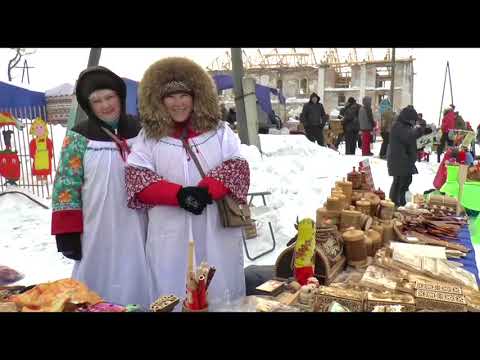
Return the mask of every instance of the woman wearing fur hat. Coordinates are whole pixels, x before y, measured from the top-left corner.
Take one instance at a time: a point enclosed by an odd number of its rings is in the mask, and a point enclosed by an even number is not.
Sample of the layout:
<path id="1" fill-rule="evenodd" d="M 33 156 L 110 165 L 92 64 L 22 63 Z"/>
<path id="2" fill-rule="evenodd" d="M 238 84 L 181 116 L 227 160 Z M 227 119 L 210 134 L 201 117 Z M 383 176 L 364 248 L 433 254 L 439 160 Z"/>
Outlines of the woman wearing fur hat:
<path id="1" fill-rule="evenodd" d="M 219 200 L 229 194 L 240 203 L 245 204 L 250 180 L 248 162 L 241 156 L 239 139 L 225 122 L 221 122 L 216 89 L 213 80 L 200 66 L 185 58 L 166 58 L 155 63 L 146 71 L 139 85 L 139 109 L 144 126 L 139 135 L 140 139 L 133 147 L 128 159 L 126 178 L 129 206 L 133 208 L 149 207 L 149 221 L 146 252 L 152 278 L 151 299 L 170 293 L 184 298 L 187 267 L 188 241 L 192 238 L 195 242 L 195 256 L 197 262 L 206 261 L 218 269 L 209 288 L 209 303 L 219 302 L 244 296 L 245 292 L 241 228 L 225 228 L 221 225 L 217 205 L 211 200 Z M 183 138 L 191 147 L 206 175 L 203 179 L 198 169 L 183 145 Z"/>
<path id="2" fill-rule="evenodd" d="M 139 120 L 125 114 L 126 94 L 126 85 L 122 79 L 106 68 L 100 66 L 87 69 L 80 74 L 76 87 L 76 96 L 79 104 L 89 117 L 85 120 L 67 131 L 63 144 L 60 160 L 55 179 L 53 193 L 52 234 L 56 236 L 58 250 L 67 257 L 76 260 L 71 277 L 83 282 L 107 301 L 122 304 L 135 304 L 148 305 L 148 274 L 145 255 L 145 243 L 147 226 L 146 212 L 130 210 L 126 205 L 127 197 L 124 181 L 125 162 L 129 148 L 137 136 L 140 129 Z"/>

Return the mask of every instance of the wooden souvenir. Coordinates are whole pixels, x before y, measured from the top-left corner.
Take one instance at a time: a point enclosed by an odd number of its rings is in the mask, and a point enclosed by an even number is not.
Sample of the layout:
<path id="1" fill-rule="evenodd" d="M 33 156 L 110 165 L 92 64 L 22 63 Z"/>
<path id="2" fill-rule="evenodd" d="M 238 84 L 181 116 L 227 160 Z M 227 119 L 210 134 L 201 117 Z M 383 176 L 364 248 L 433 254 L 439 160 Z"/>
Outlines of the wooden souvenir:
<path id="1" fill-rule="evenodd" d="M 361 213 L 360 218 L 360 228 L 365 231 L 369 230 L 371 226 L 373 223 L 373 219 L 371 216 Z"/>
<path id="2" fill-rule="evenodd" d="M 465 295 L 461 286 L 445 283 L 435 282 L 431 282 L 416 280 L 414 284 L 415 290 L 422 290 L 439 292 L 448 293 L 446 294 Z"/>
<path id="3" fill-rule="evenodd" d="M 366 215 L 370 215 L 370 209 L 371 203 L 363 198 L 362 199 L 357 201 L 356 204 L 356 209 Z"/>
<path id="4" fill-rule="evenodd" d="M 362 176 L 360 172 L 357 172 L 355 167 L 354 166 L 352 172 L 348 173 L 347 176 L 347 180 L 352 183 L 352 188 L 353 190 L 357 190 L 361 189 L 362 183 Z"/>
<path id="5" fill-rule="evenodd" d="M 389 200 L 382 200 L 381 202 L 380 200 L 379 218 L 383 220 L 389 220 L 393 219 L 393 217 L 395 209 L 395 204 Z"/>
<path id="6" fill-rule="evenodd" d="M 373 192 L 381 199 L 379 200 L 385 200 L 386 196 L 385 198 L 385 194 L 379 187 L 378 189 Z"/>
<path id="7" fill-rule="evenodd" d="M 322 284 L 329 285 L 345 267 L 346 263 L 346 259 L 344 255 L 344 246 L 342 238 L 338 232 L 336 226 L 316 226 L 316 250 L 321 260 L 320 273 L 316 273 L 316 277 L 320 280 Z"/>
<path id="8" fill-rule="evenodd" d="M 378 249 L 377 250 L 383 246 L 384 240 L 384 231 L 383 226 L 377 221 L 379 220 L 374 220 L 374 221 L 371 227 L 373 230 L 380 234 L 380 241 L 378 245 Z"/>
<path id="9" fill-rule="evenodd" d="M 340 219 L 341 211 L 332 211 L 325 208 L 318 208 L 316 212 L 316 224 L 318 225 L 322 224 L 339 225 L 340 223 Z"/>
<path id="10" fill-rule="evenodd" d="M 320 312 L 324 312 L 333 301 L 337 302 L 348 309 L 352 312 L 362 312 L 364 307 L 364 292 L 349 289 L 345 289 L 333 287 L 320 286 L 315 293 L 314 307 L 314 311 Z"/>
<path id="11" fill-rule="evenodd" d="M 355 206 L 357 201 L 362 199 L 365 192 L 364 190 L 353 190 L 352 195 L 351 201 L 351 205 Z"/>
<path id="12" fill-rule="evenodd" d="M 332 211 L 336 211 L 341 212 L 343 209 L 343 203 L 341 199 L 337 197 L 330 197 L 328 198 L 327 199 L 326 206 L 327 210 Z"/>
<path id="13" fill-rule="evenodd" d="M 416 312 L 416 307 L 415 298 L 411 295 L 405 293 L 401 294 L 373 292 L 367 292 L 365 306 L 365 311 L 370 312 L 377 306 L 402 305 L 402 312 Z"/>
<path id="14" fill-rule="evenodd" d="M 169 295 L 165 296 L 160 296 L 155 302 L 150 305 L 150 310 L 154 312 L 171 312 L 180 301 L 180 299 L 174 295 Z"/>
<path id="15" fill-rule="evenodd" d="M 269 280 L 257 287 L 256 288 L 257 291 L 269 296 L 276 296 L 284 290 L 285 286 L 285 282 L 284 282 L 277 280 Z"/>
<path id="16" fill-rule="evenodd" d="M 345 246 L 345 252 L 348 265 L 355 266 L 363 266 L 367 264 L 367 250 L 365 240 L 365 236 L 363 231 L 354 229 L 346 230 L 342 235 Z"/>
<path id="17" fill-rule="evenodd" d="M 458 202 L 456 198 L 445 195 L 431 195 L 428 202 L 430 207 L 437 206 L 441 207 L 443 206 L 447 207 L 451 209 L 456 209 L 458 204 Z"/>
<path id="18" fill-rule="evenodd" d="M 343 253 L 343 244 L 336 230 L 335 226 L 320 227 L 319 232 L 317 226 L 316 237 L 314 276 L 318 279 L 319 283 L 328 285 L 342 272 L 346 264 L 346 259 Z M 275 264 L 275 273 L 276 277 L 285 278 L 289 278 L 294 276 L 294 264 L 293 255 L 294 257 L 295 244 L 293 244 L 283 251 L 278 257 Z"/>
<path id="19" fill-rule="evenodd" d="M 377 195 L 372 192 L 366 192 L 364 195 L 364 199 L 369 202 L 370 202 L 370 215 L 373 216 L 377 216 L 377 211 L 381 200 L 380 199 Z"/>
<path id="20" fill-rule="evenodd" d="M 346 229 L 352 227 L 356 229 L 360 229 L 361 227 L 361 222 L 360 224 L 362 212 L 361 214 L 359 211 L 343 210 L 341 214 L 340 229 L 341 231 Z"/>
<path id="21" fill-rule="evenodd" d="M 419 289 L 415 291 L 415 297 L 416 305 L 417 309 L 422 310 L 422 309 L 429 310 L 439 310 L 455 312 L 463 312 L 467 311 L 467 303 L 464 295 L 454 294 L 437 291 Z"/>
<path id="22" fill-rule="evenodd" d="M 371 229 L 370 229 L 365 232 L 366 239 L 367 255 L 372 257 L 375 256 L 376 251 L 380 248 L 381 241 L 380 234 L 377 232 Z"/>
<path id="23" fill-rule="evenodd" d="M 275 300 L 285 305 L 291 305 L 297 301 L 298 301 L 298 299 L 300 292 L 299 290 L 296 291 L 292 293 L 292 292 L 285 291 L 276 296 Z"/>
<path id="24" fill-rule="evenodd" d="M 337 181 L 335 186 L 341 188 L 343 193 L 344 193 L 347 198 L 347 203 L 350 205 L 353 192 L 353 186 L 351 182 L 349 181 L 345 181 L 345 179 L 341 180 L 343 181 Z"/>
<path id="25" fill-rule="evenodd" d="M 343 192 L 336 190 L 332 190 L 332 194 L 331 192 L 332 197 L 335 197 L 339 199 L 341 204 L 341 210 L 345 209 L 349 204 L 348 204 L 346 196 L 343 193 Z"/>
<path id="26" fill-rule="evenodd" d="M 389 245 L 391 241 L 395 241 L 396 237 L 393 224 L 393 220 L 379 220 L 379 221 L 382 226 L 384 231 L 383 234 L 383 241 L 384 245 L 388 246 Z"/>

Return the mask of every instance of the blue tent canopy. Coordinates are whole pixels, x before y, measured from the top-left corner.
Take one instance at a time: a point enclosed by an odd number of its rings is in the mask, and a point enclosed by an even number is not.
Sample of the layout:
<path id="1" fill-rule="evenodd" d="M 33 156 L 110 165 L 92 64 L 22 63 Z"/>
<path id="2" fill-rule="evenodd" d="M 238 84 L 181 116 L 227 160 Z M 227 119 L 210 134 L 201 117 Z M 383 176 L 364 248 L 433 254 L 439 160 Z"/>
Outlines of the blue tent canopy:
<path id="1" fill-rule="evenodd" d="M 272 108 L 270 96 L 272 94 L 278 96 L 280 104 L 286 104 L 286 99 L 277 89 L 262 85 L 256 84 L 256 96 L 258 100 L 263 111 L 268 114 L 272 113 Z M 232 75 L 221 75 L 214 75 L 213 78 L 216 84 L 218 90 L 230 89 L 234 87 Z"/>
<path id="2" fill-rule="evenodd" d="M 137 99 L 138 89 L 138 82 L 135 81 L 127 78 L 123 78 L 127 88 L 126 109 L 126 113 L 133 115 L 138 115 L 138 103 Z"/>
<path id="3" fill-rule="evenodd" d="M 33 91 L 2 82 L 0 82 L 0 108 L 13 108 L 35 106 L 46 106 L 46 100 L 45 93 Z"/>

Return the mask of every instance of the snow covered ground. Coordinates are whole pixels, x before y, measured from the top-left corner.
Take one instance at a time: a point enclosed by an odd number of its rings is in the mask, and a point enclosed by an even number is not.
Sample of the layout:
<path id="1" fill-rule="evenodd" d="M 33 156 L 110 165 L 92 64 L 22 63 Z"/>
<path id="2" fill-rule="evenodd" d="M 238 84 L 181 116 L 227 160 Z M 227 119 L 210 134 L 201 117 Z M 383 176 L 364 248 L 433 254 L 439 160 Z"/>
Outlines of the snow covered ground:
<path id="1" fill-rule="evenodd" d="M 294 224 L 297 216 L 301 219 L 307 217 L 315 219 L 316 209 L 322 206 L 335 182 L 345 177 L 347 173 L 363 159 L 358 148 L 355 156 L 344 156 L 343 144 L 338 152 L 311 143 L 303 135 L 261 135 L 262 154 L 253 146 L 242 145 L 242 151 L 250 163 L 251 173 L 251 192 L 268 191 L 273 193 L 266 198 L 272 214 L 265 216 L 271 219 L 277 243 L 275 251 L 257 260 L 254 264 L 273 264 L 285 245 L 295 234 Z M 0 264 L 12 267 L 25 274 L 25 278 L 18 283 L 24 285 L 70 277 L 73 261 L 65 258 L 57 251 L 54 237 L 50 235 L 51 220 L 51 210 L 43 209 L 21 195 L 15 194 L 0 195 Z M 432 156 L 430 163 L 416 163 L 420 174 L 414 176 L 410 190 L 414 193 L 430 189 L 437 168 L 436 157 Z M 392 179 L 387 174 L 386 161 L 374 157 L 370 159 L 375 186 L 388 194 Z M 271 240 L 266 222 L 259 225 L 260 237 L 246 241 L 252 256 L 271 247 Z M 53 134 L 57 161 L 66 128 L 56 125 Z M 374 144 L 374 153 L 378 154 L 381 141 Z M 260 198 L 255 201 L 253 205 L 262 205 Z M 245 256 L 245 266 L 252 264 Z M 477 259 L 480 252 L 480 247 L 476 247 Z"/>

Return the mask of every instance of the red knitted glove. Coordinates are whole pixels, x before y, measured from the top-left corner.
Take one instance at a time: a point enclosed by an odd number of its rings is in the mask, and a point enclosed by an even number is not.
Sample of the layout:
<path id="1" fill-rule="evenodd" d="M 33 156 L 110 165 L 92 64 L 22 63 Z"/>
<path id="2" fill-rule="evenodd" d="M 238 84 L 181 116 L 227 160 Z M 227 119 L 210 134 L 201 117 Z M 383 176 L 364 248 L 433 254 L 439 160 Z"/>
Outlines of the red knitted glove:
<path id="1" fill-rule="evenodd" d="M 177 193 L 182 187 L 181 185 L 169 182 L 164 180 L 160 180 L 160 181 L 153 183 L 144 189 L 136 195 L 139 200 L 144 204 L 157 205 L 165 205 L 178 206 Z"/>
<path id="2" fill-rule="evenodd" d="M 224 184 L 220 181 L 210 177 L 204 177 L 198 184 L 199 187 L 202 187 L 207 188 L 209 193 L 213 200 L 219 200 L 223 199 L 226 195 L 230 193 L 230 190 L 224 186 Z"/>

